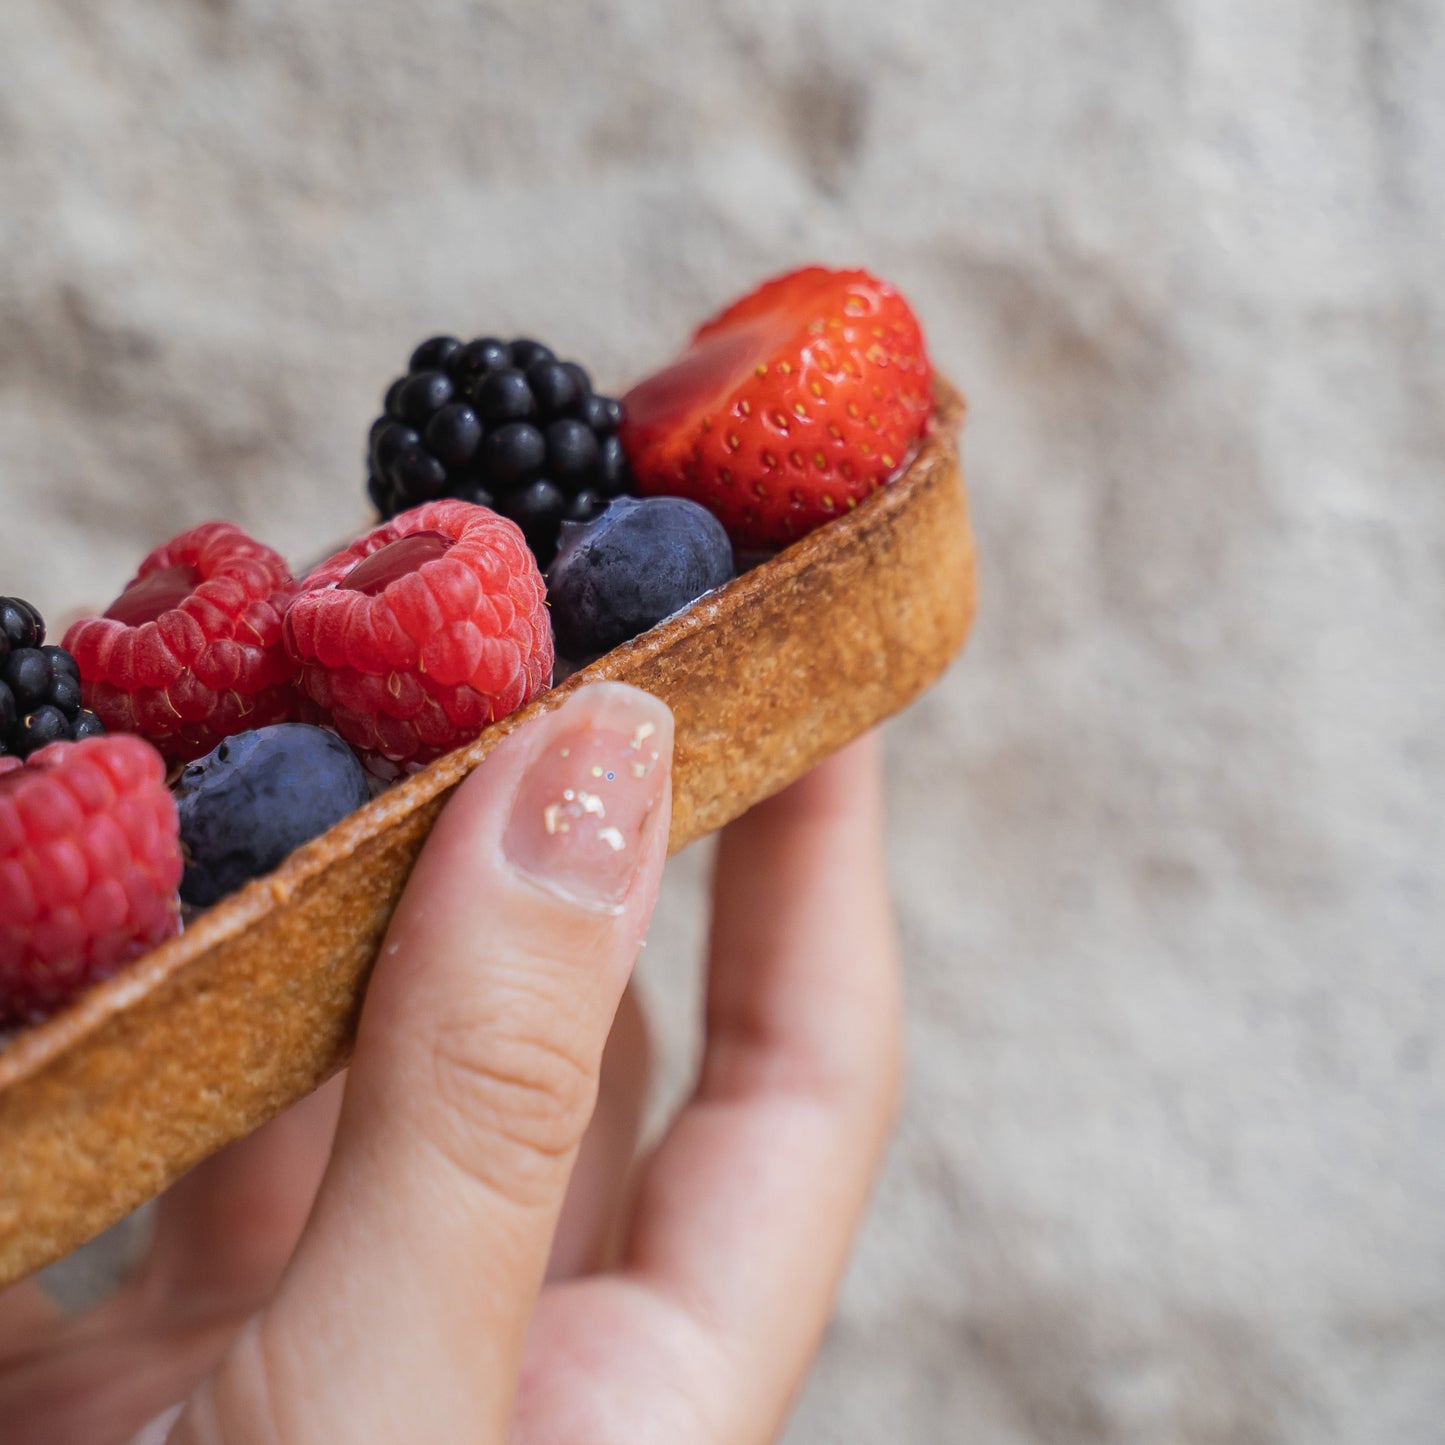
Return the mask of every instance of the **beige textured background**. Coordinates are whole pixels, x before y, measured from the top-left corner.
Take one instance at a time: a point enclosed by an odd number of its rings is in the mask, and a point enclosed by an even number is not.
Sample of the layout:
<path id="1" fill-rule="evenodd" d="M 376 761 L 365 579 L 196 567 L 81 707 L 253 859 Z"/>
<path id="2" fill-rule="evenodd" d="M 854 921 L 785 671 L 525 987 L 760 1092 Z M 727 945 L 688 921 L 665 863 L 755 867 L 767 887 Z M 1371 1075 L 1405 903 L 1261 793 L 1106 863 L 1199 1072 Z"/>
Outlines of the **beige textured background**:
<path id="1" fill-rule="evenodd" d="M 1270 1445 L 1445 1442 L 1445 646 L 1445 186 L 1445 18 L 1430 0 L 1024 0 L 1013 3 L 468 4 L 458 0 L 4 0 L 0 24 L 0 582 L 53 612 L 113 593 L 146 547 L 185 524 L 228 514 L 297 558 L 316 551 L 358 515 L 363 437 L 383 385 L 431 329 L 535 331 L 620 385 L 661 358 L 702 314 L 761 276 L 810 258 L 876 267 L 916 300 L 938 360 L 972 397 L 967 446 L 981 544 L 983 615 L 967 660 L 890 734 L 894 874 L 910 968 L 913 1069 L 907 1116 L 822 1361 L 799 1409 L 789 1444 Z M 644 968 L 677 1082 L 687 1067 L 702 855 L 676 866 Z"/>

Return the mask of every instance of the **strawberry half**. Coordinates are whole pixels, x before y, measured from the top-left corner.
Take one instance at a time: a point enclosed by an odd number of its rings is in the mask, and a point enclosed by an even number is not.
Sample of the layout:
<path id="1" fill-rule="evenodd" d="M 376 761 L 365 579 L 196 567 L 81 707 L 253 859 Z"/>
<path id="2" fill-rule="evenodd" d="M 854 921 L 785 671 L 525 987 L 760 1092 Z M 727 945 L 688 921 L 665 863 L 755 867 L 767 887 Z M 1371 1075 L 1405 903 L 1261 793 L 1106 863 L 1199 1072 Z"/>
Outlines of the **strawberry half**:
<path id="1" fill-rule="evenodd" d="M 812 266 L 772 280 L 699 328 L 689 348 L 670 365 L 639 383 L 623 399 L 622 441 L 642 493 L 686 496 L 705 505 L 721 519 L 738 548 L 765 549 L 786 544 L 861 500 L 902 468 L 932 415 L 931 370 L 918 321 L 896 289 L 861 270 L 837 272 Z"/>

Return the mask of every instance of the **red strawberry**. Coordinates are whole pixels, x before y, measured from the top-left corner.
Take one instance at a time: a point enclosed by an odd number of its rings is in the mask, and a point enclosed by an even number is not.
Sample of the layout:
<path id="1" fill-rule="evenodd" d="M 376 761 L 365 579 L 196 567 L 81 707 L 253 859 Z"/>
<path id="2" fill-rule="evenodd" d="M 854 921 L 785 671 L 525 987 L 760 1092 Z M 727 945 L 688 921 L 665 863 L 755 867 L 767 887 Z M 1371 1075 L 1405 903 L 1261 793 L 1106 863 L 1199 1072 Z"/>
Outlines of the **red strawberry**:
<path id="1" fill-rule="evenodd" d="M 894 288 L 862 271 L 834 272 L 811 266 L 770 281 L 698 329 L 688 350 L 670 365 L 641 382 L 623 398 L 625 415 L 620 434 L 642 493 L 682 495 L 704 504 L 719 517 L 740 549 L 782 546 L 839 512 L 849 509 L 901 469 L 931 416 L 930 367 L 918 321 Z"/>
<path id="2" fill-rule="evenodd" d="M 225 736 L 293 718 L 292 667 L 282 643 L 281 619 L 294 584 L 282 557 L 229 522 L 210 522 L 177 536 L 148 555 L 131 583 L 101 618 L 80 620 L 67 631 L 64 645 L 78 663 L 86 705 L 97 713 L 108 731 L 140 733 L 171 759 L 185 761 L 207 754 Z"/>
<path id="3" fill-rule="evenodd" d="M 319 565 L 303 583 L 285 618 L 286 645 L 301 669 L 299 686 L 313 718 L 332 727 L 363 756 L 371 770 L 385 776 L 425 762 L 472 739 L 488 724 L 509 714 L 549 685 L 554 652 L 541 574 L 518 526 L 486 508 L 457 500 L 442 500 L 404 512 Z"/>
<path id="4" fill-rule="evenodd" d="M 179 926 L 177 889 L 182 873 L 176 806 L 164 782 L 165 764 L 157 751 L 139 738 L 119 735 L 47 745 L 22 764 L 11 758 L 0 760 L 0 1024 L 29 1019 L 56 1009 L 84 986 L 115 971 L 122 963 L 175 933 Z"/>

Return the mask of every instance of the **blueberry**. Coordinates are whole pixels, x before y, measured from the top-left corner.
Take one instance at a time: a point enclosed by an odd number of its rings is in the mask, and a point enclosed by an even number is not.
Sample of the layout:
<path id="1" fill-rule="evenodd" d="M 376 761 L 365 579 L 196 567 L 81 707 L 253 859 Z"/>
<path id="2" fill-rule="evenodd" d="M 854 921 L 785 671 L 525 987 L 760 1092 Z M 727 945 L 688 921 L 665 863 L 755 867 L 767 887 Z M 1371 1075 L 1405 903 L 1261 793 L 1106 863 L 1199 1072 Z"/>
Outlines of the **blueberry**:
<path id="1" fill-rule="evenodd" d="M 12 693 L 19 712 L 23 715 L 47 700 L 52 680 L 52 665 L 49 658 L 36 647 L 22 647 L 11 651 L 0 674 Z"/>
<path id="2" fill-rule="evenodd" d="M 399 394 L 399 404 L 402 416 L 415 427 L 422 427 L 442 407 L 452 399 L 454 389 L 451 381 L 444 372 L 434 370 L 415 373 L 406 379 Z"/>
<path id="3" fill-rule="evenodd" d="M 187 862 L 180 892 L 186 903 L 206 907 L 251 879 L 269 872 L 293 851 L 368 801 L 370 792 L 363 769 L 346 744 L 332 733 L 304 723 L 282 723 L 228 738 L 204 758 L 185 767 L 176 789 L 181 841 Z"/>
<path id="4" fill-rule="evenodd" d="M 17 721 L 18 713 L 14 696 L 9 687 L 4 682 L 0 680 L 0 739 L 9 734 Z"/>
<path id="5" fill-rule="evenodd" d="M 482 438 L 482 424 L 472 407 L 463 403 L 453 402 L 441 408 L 432 418 L 427 427 L 425 437 L 427 447 L 447 469 L 464 467 L 474 456 Z"/>
<path id="6" fill-rule="evenodd" d="M 601 453 L 597 438 L 584 422 L 573 418 L 562 418 L 549 424 L 546 430 L 547 473 L 565 485 L 592 479 L 597 471 Z"/>
<path id="7" fill-rule="evenodd" d="M 541 468 L 547 454 L 547 447 L 542 433 L 535 427 L 525 422 L 513 422 L 499 428 L 488 435 L 482 445 L 481 462 L 484 475 L 494 487 L 511 487 L 536 474 Z"/>
<path id="8" fill-rule="evenodd" d="M 702 506 L 682 498 L 665 497 L 644 499 L 614 499 L 594 522 L 563 524 L 559 548 L 548 575 L 548 594 L 559 653 L 570 660 L 581 661 L 600 655 L 682 609 L 700 595 L 731 580 L 734 574 L 732 550 L 722 524 Z"/>
<path id="9" fill-rule="evenodd" d="M 413 373 L 445 369 L 450 359 L 461 347 L 461 342 L 456 338 L 449 336 L 436 336 L 420 344 L 412 354 L 409 364 L 409 371 Z"/>
<path id="10" fill-rule="evenodd" d="M 475 398 L 477 409 L 486 423 L 494 425 L 527 419 L 535 413 L 536 403 L 525 375 L 519 370 L 510 367 L 493 371 L 486 375 L 476 387 Z"/>

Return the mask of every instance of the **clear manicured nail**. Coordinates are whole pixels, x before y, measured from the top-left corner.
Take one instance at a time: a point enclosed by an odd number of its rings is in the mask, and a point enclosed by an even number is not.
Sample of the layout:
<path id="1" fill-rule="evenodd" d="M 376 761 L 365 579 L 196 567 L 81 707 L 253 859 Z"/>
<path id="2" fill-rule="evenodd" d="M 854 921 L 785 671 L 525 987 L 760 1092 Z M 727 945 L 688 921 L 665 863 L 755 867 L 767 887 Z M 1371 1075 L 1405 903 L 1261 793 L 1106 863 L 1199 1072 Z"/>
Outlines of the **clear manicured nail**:
<path id="1" fill-rule="evenodd" d="M 513 865 L 539 883 L 570 900 L 593 905 L 617 905 L 626 897 L 666 784 L 671 762 L 672 720 L 664 704 L 634 689 L 604 684 L 582 691 L 554 716 L 551 735 L 532 758 L 517 795 L 503 840 L 504 852 Z"/>

